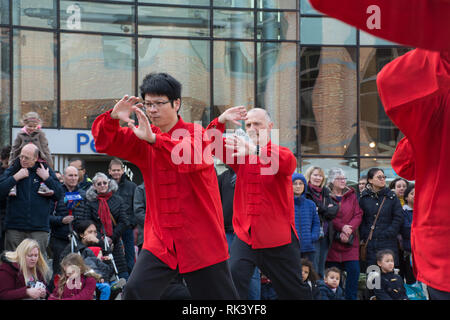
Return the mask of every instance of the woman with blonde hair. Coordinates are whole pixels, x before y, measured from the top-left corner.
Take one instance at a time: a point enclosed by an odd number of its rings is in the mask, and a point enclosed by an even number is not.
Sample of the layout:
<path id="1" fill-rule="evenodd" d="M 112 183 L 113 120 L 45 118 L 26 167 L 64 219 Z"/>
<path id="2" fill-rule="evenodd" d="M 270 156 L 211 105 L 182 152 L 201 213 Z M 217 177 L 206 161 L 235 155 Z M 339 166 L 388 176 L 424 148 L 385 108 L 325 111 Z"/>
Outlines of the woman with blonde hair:
<path id="1" fill-rule="evenodd" d="M 324 275 L 325 263 L 329 248 L 330 248 L 333 234 L 334 234 L 331 222 L 336 216 L 339 208 L 337 203 L 331 198 L 329 189 L 325 186 L 326 180 L 324 170 L 320 167 L 316 166 L 312 166 L 305 171 L 305 176 L 308 186 L 306 196 L 307 198 L 312 200 L 316 205 L 320 221 L 320 234 L 319 241 L 315 242 L 314 268 L 322 278 Z"/>
<path id="2" fill-rule="evenodd" d="M 43 299 L 47 296 L 46 283 L 46 279 L 48 276 L 49 268 L 40 250 L 38 242 L 33 239 L 25 238 L 18 246 L 15 251 L 7 251 L 1 256 L 0 275 L 0 300 Z"/>

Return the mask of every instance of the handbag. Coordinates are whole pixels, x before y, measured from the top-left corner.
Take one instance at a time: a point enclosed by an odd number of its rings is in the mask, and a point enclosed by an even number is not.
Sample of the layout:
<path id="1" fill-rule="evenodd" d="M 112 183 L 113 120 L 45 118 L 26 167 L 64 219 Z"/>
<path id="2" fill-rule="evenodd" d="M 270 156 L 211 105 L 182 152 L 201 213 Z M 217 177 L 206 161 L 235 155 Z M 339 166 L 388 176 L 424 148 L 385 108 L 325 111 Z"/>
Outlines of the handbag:
<path id="1" fill-rule="evenodd" d="M 378 210 L 377 214 L 371 227 L 371 229 L 368 237 L 366 241 L 363 241 L 360 245 L 360 260 L 362 261 L 366 261 L 367 255 L 367 247 L 369 242 L 372 238 L 376 223 L 380 214 L 381 210 L 382 207 L 386 199 L 386 196 L 385 196 Z"/>

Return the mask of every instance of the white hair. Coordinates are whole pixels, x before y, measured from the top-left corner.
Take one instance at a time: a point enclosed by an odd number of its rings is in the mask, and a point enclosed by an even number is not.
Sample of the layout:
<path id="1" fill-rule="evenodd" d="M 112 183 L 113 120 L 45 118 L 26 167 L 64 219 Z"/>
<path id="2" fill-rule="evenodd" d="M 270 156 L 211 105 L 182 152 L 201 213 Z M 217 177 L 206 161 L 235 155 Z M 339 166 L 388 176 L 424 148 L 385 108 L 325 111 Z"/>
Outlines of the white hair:
<path id="1" fill-rule="evenodd" d="M 340 176 L 346 177 L 346 175 L 343 169 L 339 168 L 331 168 L 328 172 L 328 180 L 330 184 L 333 184 L 335 179 Z"/>

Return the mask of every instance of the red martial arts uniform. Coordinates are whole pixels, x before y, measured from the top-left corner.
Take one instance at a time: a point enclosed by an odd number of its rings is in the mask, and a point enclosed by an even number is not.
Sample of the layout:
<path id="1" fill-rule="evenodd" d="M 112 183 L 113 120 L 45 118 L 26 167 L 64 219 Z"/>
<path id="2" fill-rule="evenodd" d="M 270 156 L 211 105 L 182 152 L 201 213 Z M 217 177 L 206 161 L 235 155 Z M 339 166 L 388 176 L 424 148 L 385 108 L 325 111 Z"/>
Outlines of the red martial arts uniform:
<path id="1" fill-rule="evenodd" d="M 246 156 L 244 164 L 237 164 L 236 157 L 231 161 L 225 157 L 227 150 L 223 149 L 222 157 L 216 154 L 223 161 L 233 169 L 236 174 L 235 196 L 233 206 L 233 227 L 237 237 L 252 247 L 252 249 L 273 248 L 291 243 L 291 231 L 297 236 L 295 227 L 292 176 L 296 168 L 296 159 L 292 152 L 287 148 L 273 144 L 269 141 L 268 145 L 261 148 L 260 155 L 267 155 L 267 159 L 273 159 L 267 164 L 256 155 Z M 225 125 L 218 122 L 217 118 L 209 124 L 208 129 L 216 128 L 223 133 L 225 129 Z M 272 174 L 260 174 L 266 170 L 271 173 L 271 165 L 273 169 Z"/>
<path id="2" fill-rule="evenodd" d="M 392 161 L 393 168 L 400 175 L 408 179 L 416 179 L 415 188 L 414 215 L 411 232 L 411 243 L 413 255 L 413 264 L 417 279 L 438 290 L 450 292 L 450 279 L 447 274 L 450 269 L 450 172 L 449 168 L 450 154 L 450 54 L 416 49 L 396 59 L 384 67 L 378 76 L 377 81 L 380 96 L 387 113 L 394 123 L 407 136 L 398 145 Z"/>
<path id="3" fill-rule="evenodd" d="M 180 273 L 188 273 L 224 261 L 229 257 L 224 228 L 222 209 L 217 179 L 212 159 L 197 158 L 197 162 L 173 164 L 180 159 L 171 157 L 188 151 L 193 153 L 187 157 L 193 159 L 206 145 L 202 138 L 204 130 L 201 126 L 185 122 L 180 118 L 174 127 L 167 133 L 162 133 L 156 126 L 151 127 L 156 136 L 156 142 L 152 144 L 140 139 L 128 128 L 120 128 L 119 120 L 111 119 L 110 111 L 98 116 L 92 127 L 96 150 L 114 156 L 130 161 L 139 167 L 144 179 L 147 205 L 144 229 L 144 241 L 143 248 L 151 252 L 173 270 L 178 266 Z M 180 134 L 183 138 L 173 140 L 172 135 L 176 129 Z"/>

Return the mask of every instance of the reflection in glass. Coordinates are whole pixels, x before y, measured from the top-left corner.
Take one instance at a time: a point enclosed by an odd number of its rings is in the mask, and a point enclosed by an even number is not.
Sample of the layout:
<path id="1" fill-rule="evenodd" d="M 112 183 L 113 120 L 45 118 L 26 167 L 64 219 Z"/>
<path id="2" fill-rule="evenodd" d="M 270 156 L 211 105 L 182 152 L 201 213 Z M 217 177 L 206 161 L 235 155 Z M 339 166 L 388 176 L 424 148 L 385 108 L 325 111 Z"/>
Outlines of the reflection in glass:
<path id="1" fill-rule="evenodd" d="M 396 127 L 387 116 L 379 98 L 376 82 L 376 76 L 387 63 L 410 50 L 406 48 L 368 48 L 360 48 L 360 111 L 361 115 L 360 124 L 360 150 L 361 156 L 392 156 L 397 143 L 403 136 L 401 132 Z"/>
<path id="2" fill-rule="evenodd" d="M 140 34 L 186 36 L 200 37 L 205 36 L 209 36 L 210 31 L 209 10 L 184 8 L 172 8 L 156 7 L 140 6 L 139 9 L 138 21 L 139 27 L 138 29 Z"/>
<path id="3" fill-rule="evenodd" d="M 253 39 L 254 35 L 254 16 L 252 11 L 230 11 L 214 10 L 214 37 L 223 38 L 248 39 Z"/>
<path id="4" fill-rule="evenodd" d="M 300 10 L 302 15 L 305 14 L 322 14 L 322 13 L 314 9 L 311 5 L 309 1 L 310 0 L 300 0 Z"/>
<path id="5" fill-rule="evenodd" d="M 276 129 L 279 129 L 279 144 L 289 148 L 295 153 L 297 152 L 297 127 L 298 93 L 298 84 L 296 63 L 297 55 L 297 45 L 294 43 L 284 43 L 265 42 L 257 44 L 258 67 L 257 100 L 256 106 L 268 110 Z"/>
<path id="6" fill-rule="evenodd" d="M 183 5 L 202 6 L 209 6 L 210 4 L 210 0 L 170 0 L 170 4 L 173 5 Z M 166 4 L 169 2 L 166 0 L 139 0 L 140 3 L 162 4 Z M 135 0 L 130 0 L 133 1 Z"/>
<path id="7" fill-rule="evenodd" d="M 9 34 L 9 30 L 7 29 L 0 28 L 0 146 L 4 146 L 10 143 L 10 134 L 9 130 L 10 124 L 10 51 Z"/>
<path id="8" fill-rule="evenodd" d="M 138 43 L 139 59 L 139 86 L 147 74 L 153 72 L 166 72 L 178 80 L 183 85 L 182 94 L 182 106 L 179 112 L 180 116 L 186 121 L 191 122 L 203 120 L 205 114 L 209 112 L 210 100 L 210 63 L 209 59 L 210 47 L 209 41 L 197 40 L 188 40 L 148 38 L 141 38 Z M 209 124 L 209 119 L 205 119 L 204 125 Z"/>
<path id="9" fill-rule="evenodd" d="M 130 34 L 134 32 L 134 6 L 130 5 L 97 3 L 91 2 L 69 1 L 62 0 L 60 5 L 61 7 L 60 21 L 61 29 L 71 30 L 94 31 L 126 34 Z"/>
<path id="10" fill-rule="evenodd" d="M 312 17 L 301 17 L 300 36 L 300 40 L 302 44 L 313 44 L 336 45 L 356 45 L 356 29 L 335 19 L 330 18 Z"/>
<path id="11" fill-rule="evenodd" d="M 360 45 L 369 45 L 373 46 L 378 45 L 387 45 L 394 46 L 398 45 L 398 44 L 388 41 L 378 37 L 376 37 L 368 33 L 361 30 L 360 31 Z"/>
<path id="12" fill-rule="evenodd" d="M 302 47 L 300 60 L 301 80 L 301 153 L 306 154 L 322 154 L 352 156 L 357 154 L 356 128 L 357 124 L 357 96 L 356 63 L 356 49 L 348 47 L 333 47 L 311 48 Z"/>
<path id="13" fill-rule="evenodd" d="M 250 42 L 226 41 L 216 41 L 214 44 L 214 86 L 214 109 L 215 115 L 218 115 L 230 107 L 240 105 L 244 105 L 249 109 L 254 107 L 254 74 L 255 70 L 254 43 Z"/>
<path id="14" fill-rule="evenodd" d="M 56 28 L 56 0 L 13 0 L 12 4 L 13 18 L 13 24 L 15 25 L 36 27 L 47 28 Z"/>
<path id="15" fill-rule="evenodd" d="M 304 174 L 310 166 L 315 166 L 319 167 L 323 169 L 327 178 L 329 170 L 333 168 L 339 168 L 343 169 L 346 175 L 347 181 L 347 186 L 356 186 L 358 179 L 358 164 L 356 158 L 343 159 L 335 158 L 303 158 L 301 165 L 301 172 Z M 326 181 L 326 185 L 328 185 L 329 181 Z"/>
<path id="16" fill-rule="evenodd" d="M 257 35 L 258 39 L 283 40 L 296 40 L 298 35 L 297 12 L 276 12 L 262 11 L 257 13 Z"/>
<path id="17" fill-rule="evenodd" d="M 27 112 L 34 111 L 38 113 L 43 121 L 43 127 L 55 127 L 57 124 L 57 111 L 56 100 L 57 96 L 56 75 L 55 34 L 47 32 L 39 32 L 23 30 L 15 30 L 13 36 L 13 59 L 14 63 L 13 70 L 13 107 L 14 111 L 13 116 L 13 125 L 20 125 L 20 118 Z"/>
<path id="18" fill-rule="evenodd" d="M 114 106 L 115 102 L 126 94 L 130 95 L 134 94 L 134 57 L 132 39 L 127 37 L 103 36 L 95 35 L 67 34 L 61 33 L 61 125 L 65 128 L 90 128 L 96 117 Z"/>
<path id="19" fill-rule="evenodd" d="M 253 6 L 254 0 L 213 0 L 213 6 L 218 7 L 224 7 L 243 8 L 253 8 Z"/>
<path id="20" fill-rule="evenodd" d="M 9 24 L 9 0 L 0 0 L 0 24 Z"/>
<path id="21" fill-rule="evenodd" d="M 298 4 L 298 0 L 257 0 L 257 8 L 268 9 L 290 9 L 292 10 L 297 9 Z"/>
<path id="22" fill-rule="evenodd" d="M 392 169 L 391 164 L 391 159 L 367 158 L 361 158 L 360 161 L 360 176 L 367 176 L 368 171 L 372 168 L 378 168 L 383 170 L 386 177 L 386 186 L 388 186 L 391 181 L 398 177 L 397 173 Z"/>

